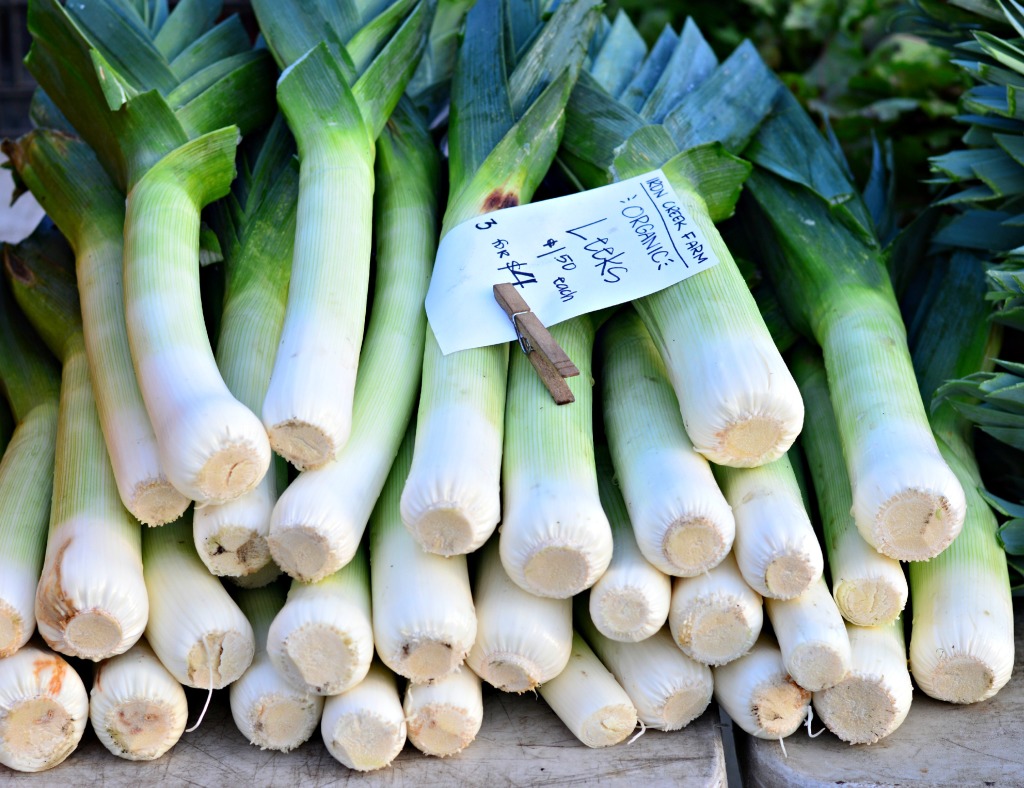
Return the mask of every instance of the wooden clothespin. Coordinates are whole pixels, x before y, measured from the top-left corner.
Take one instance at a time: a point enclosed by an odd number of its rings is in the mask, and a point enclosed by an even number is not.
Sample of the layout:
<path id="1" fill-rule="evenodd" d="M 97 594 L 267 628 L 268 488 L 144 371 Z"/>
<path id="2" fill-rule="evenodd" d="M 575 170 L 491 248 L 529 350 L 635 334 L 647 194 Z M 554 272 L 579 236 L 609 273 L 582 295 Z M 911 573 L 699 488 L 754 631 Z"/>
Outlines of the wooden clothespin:
<path id="1" fill-rule="evenodd" d="M 521 347 L 558 406 L 574 402 L 574 396 L 564 379 L 580 375 L 578 369 L 525 301 L 511 282 L 493 285 L 494 297 L 513 323 Z"/>

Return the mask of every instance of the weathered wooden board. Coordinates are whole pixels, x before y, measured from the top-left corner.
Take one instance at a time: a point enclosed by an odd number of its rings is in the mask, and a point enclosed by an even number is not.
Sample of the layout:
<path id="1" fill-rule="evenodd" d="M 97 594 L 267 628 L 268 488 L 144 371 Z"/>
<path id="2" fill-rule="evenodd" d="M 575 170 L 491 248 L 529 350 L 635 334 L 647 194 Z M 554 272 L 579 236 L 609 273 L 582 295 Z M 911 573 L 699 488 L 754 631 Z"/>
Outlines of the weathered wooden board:
<path id="1" fill-rule="evenodd" d="M 913 705 L 905 723 L 890 736 L 871 746 L 849 746 L 827 731 L 812 741 L 803 730 L 784 740 L 788 757 L 784 757 L 779 743 L 755 739 L 734 728 L 746 788 L 812 788 L 841 784 L 846 788 L 866 788 L 870 786 L 938 786 L 951 788 L 965 786 L 1024 786 L 1024 614 L 1017 612 L 1015 626 L 1017 659 L 1010 683 L 993 698 L 979 704 L 960 706 L 934 701 L 915 689 Z M 814 729 L 822 726 L 815 720 Z"/>
<path id="2" fill-rule="evenodd" d="M 318 729 L 308 743 L 288 754 L 262 751 L 248 744 L 232 723 L 225 690 L 217 693 L 206 719 L 196 733 L 186 734 L 174 749 L 154 762 L 132 762 L 113 757 L 88 730 L 79 748 L 62 765 L 41 774 L 18 774 L 0 767 L 0 784 L 23 786 L 101 786 L 141 788 L 148 786 L 197 786 L 213 788 L 240 786 L 331 786 L 354 781 L 363 786 L 508 786 L 585 784 L 662 786 L 726 786 L 725 763 L 715 706 L 684 730 L 671 733 L 649 731 L 634 742 L 594 751 L 580 744 L 543 702 L 532 695 L 516 696 L 486 691 L 484 723 L 476 741 L 458 756 L 442 759 L 425 757 L 408 744 L 390 769 L 368 774 L 352 772 L 332 758 L 322 743 Z M 190 721 L 196 718 L 205 696 L 189 690 Z"/>

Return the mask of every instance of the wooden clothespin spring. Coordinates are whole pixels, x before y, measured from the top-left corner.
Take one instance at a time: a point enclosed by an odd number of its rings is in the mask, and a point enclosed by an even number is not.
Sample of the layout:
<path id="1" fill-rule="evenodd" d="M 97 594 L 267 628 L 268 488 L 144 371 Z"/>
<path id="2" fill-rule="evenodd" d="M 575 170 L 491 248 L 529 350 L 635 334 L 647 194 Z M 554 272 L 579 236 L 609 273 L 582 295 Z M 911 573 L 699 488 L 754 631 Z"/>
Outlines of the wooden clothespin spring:
<path id="1" fill-rule="evenodd" d="M 494 297 L 512 322 L 520 345 L 556 403 L 560 405 L 575 402 L 574 397 L 564 378 L 579 376 L 578 369 L 511 283 L 493 285 Z"/>

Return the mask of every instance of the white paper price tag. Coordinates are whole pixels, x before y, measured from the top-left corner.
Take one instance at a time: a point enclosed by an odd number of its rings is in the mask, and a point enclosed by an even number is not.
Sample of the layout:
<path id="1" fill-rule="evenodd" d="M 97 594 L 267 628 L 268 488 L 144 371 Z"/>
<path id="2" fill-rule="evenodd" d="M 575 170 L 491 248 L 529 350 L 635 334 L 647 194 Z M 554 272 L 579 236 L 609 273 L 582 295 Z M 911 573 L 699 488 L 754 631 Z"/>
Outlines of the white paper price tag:
<path id="1" fill-rule="evenodd" d="M 512 324 L 493 297 L 492 285 L 503 282 L 513 283 L 544 325 L 550 326 L 579 315 L 630 301 L 663 289 L 719 263 L 708 242 L 706 229 L 711 223 L 703 209 L 677 196 L 660 169 L 625 181 L 573 195 L 492 212 L 455 227 L 441 240 L 426 300 L 427 317 L 443 353 L 506 342 L 517 338 Z"/>

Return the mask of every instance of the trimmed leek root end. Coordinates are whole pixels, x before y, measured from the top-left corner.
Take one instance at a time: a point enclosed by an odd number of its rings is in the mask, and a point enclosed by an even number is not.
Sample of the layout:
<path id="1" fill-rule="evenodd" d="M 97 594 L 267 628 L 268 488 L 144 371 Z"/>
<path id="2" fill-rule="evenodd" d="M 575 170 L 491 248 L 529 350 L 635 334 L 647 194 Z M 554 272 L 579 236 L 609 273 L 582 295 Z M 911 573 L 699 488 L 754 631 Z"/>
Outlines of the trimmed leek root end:
<path id="1" fill-rule="evenodd" d="M 312 528 L 305 526 L 298 526 L 271 532 L 267 540 L 269 549 L 274 560 L 289 576 L 302 582 L 313 583 L 318 581 L 340 569 L 341 565 L 335 558 L 331 551 L 331 545 L 324 535 Z"/>
<path id="2" fill-rule="evenodd" d="M 335 456 L 339 448 L 328 434 L 316 425 L 297 419 L 290 419 L 283 422 L 267 427 L 271 448 L 301 471 L 319 468 Z"/>
<path id="3" fill-rule="evenodd" d="M 405 715 L 394 675 L 375 660 L 363 681 L 348 691 L 326 699 L 321 724 L 322 738 L 332 756 L 348 768 L 360 771 L 369 771 L 385 767 L 393 761 L 405 745 L 407 734 Z"/>
<path id="4" fill-rule="evenodd" d="M 440 757 L 457 754 L 474 740 L 481 727 L 483 716 L 481 680 L 467 667 L 461 665 L 456 671 L 428 685 L 408 684 L 403 705 L 406 717 L 409 740 L 423 753 Z"/>
<path id="5" fill-rule="evenodd" d="M 780 419 L 759 414 L 735 419 L 716 435 L 717 441 L 716 445 L 702 452 L 713 462 L 731 467 L 756 467 L 778 458 L 786 450 L 779 447 L 785 444 L 788 438 L 786 426 Z"/>
<path id="6" fill-rule="evenodd" d="M 127 509 L 144 524 L 150 526 L 160 526 L 177 520 L 184 512 L 190 503 L 190 499 L 183 495 L 164 477 L 143 482 L 136 486 L 129 501 L 125 504 Z"/>
<path id="7" fill-rule="evenodd" d="M 142 641 L 127 652 L 102 663 L 97 668 L 90 697 L 90 720 L 100 742 L 114 755 L 129 760 L 151 760 L 161 757 L 179 740 L 187 724 L 188 707 L 184 690 L 163 666 L 146 643 Z"/>
<path id="8" fill-rule="evenodd" d="M 265 538 L 244 526 L 223 526 L 215 533 L 210 535 L 195 547 L 205 565 L 217 576 L 243 576 L 259 571 L 271 560 L 269 547 Z"/>
<path id="9" fill-rule="evenodd" d="M 0 764 L 17 771 L 36 772 L 51 768 L 64 761 L 77 746 L 84 732 L 88 713 L 88 698 L 84 685 L 75 670 L 59 655 L 29 644 L 10 657 L 0 660 L 0 685 L 3 689 L 3 700 L 0 709 Z"/>

